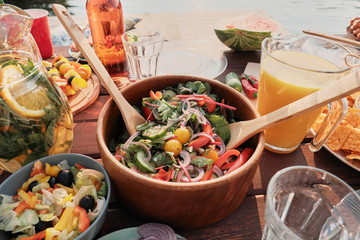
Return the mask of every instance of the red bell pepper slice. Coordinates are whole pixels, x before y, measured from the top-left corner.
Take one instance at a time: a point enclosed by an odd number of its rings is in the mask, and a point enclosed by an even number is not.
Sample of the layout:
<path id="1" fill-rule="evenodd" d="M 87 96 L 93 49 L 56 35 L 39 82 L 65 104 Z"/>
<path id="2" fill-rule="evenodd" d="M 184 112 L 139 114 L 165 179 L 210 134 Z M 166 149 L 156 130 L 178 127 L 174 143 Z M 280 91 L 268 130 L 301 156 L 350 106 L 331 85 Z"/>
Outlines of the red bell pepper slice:
<path id="1" fill-rule="evenodd" d="M 168 172 L 166 171 L 162 168 L 161 168 L 158 173 L 155 174 L 153 178 L 156 179 L 165 181 L 167 176 L 168 176 Z"/>
<path id="2" fill-rule="evenodd" d="M 79 220 L 78 227 L 80 232 L 84 232 L 88 227 L 89 229 L 90 223 L 90 218 L 89 218 L 85 209 L 79 206 L 75 206 L 73 213 L 75 214 L 73 215 L 79 218 Z"/>
<path id="3" fill-rule="evenodd" d="M 231 162 L 230 162 L 222 165 L 220 169 L 224 171 L 225 170 L 227 170 L 231 168 L 235 163 L 235 161 Z"/>
<path id="4" fill-rule="evenodd" d="M 235 170 L 241 166 L 246 163 L 246 162 L 250 157 L 253 153 L 255 151 L 251 148 L 247 147 L 241 153 L 239 157 L 226 173 L 227 174 L 234 171 Z"/>
<path id="5" fill-rule="evenodd" d="M 153 117 L 152 110 L 148 107 L 144 107 L 143 105 L 142 110 L 143 111 L 145 118 L 149 121 L 153 121 L 154 119 L 154 115 Z"/>
<path id="6" fill-rule="evenodd" d="M 31 236 L 27 237 L 20 238 L 20 240 L 40 240 L 45 239 L 46 235 L 46 230 L 44 230 L 42 231 L 37 233 Z"/>
<path id="7" fill-rule="evenodd" d="M 219 167 L 220 169 L 221 167 L 229 158 L 233 156 L 237 157 L 241 154 L 240 153 L 238 150 L 234 149 L 231 149 L 227 151 L 222 155 L 221 155 L 215 163 L 215 165 Z"/>
<path id="8" fill-rule="evenodd" d="M 201 96 L 200 98 L 204 100 L 202 101 L 198 101 L 197 105 L 201 107 L 205 104 L 207 108 L 206 110 L 210 113 L 213 113 L 215 111 L 216 107 L 216 103 L 211 97 L 207 96 Z"/>
<path id="9" fill-rule="evenodd" d="M 210 180 L 213 172 L 214 165 L 210 166 L 212 167 L 208 167 L 208 168 L 201 180 L 202 181 L 206 181 Z"/>
<path id="10" fill-rule="evenodd" d="M 201 136 L 191 141 L 188 146 L 191 147 L 196 148 L 194 149 L 199 148 L 204 146 L 210 142 L 210 139 L 208 137 L 204 136 Z M 211 124 L 207 123 L 203 126 L 203 132 L 211 136 L 213 135 Z"/>

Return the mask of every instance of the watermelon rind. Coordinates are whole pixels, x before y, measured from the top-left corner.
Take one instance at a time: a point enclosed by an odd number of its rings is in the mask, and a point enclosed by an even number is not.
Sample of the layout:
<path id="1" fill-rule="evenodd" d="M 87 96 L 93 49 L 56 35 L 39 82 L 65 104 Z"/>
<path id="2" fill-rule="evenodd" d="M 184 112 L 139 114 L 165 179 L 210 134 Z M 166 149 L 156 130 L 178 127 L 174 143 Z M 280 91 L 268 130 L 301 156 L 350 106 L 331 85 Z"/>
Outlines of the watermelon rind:
<path id="1" fill-rule="evenodd" d="M 251 51 L 261 49 L 261 44 L 263 40 L 264 39 L 271 36 L 272 35 L 270 31 L 266 32 L 249 31 L 247 30 L 235 28 L 231 28 L 231 29 L 222 30 L 216 29 L 214 29 L 216 34 L 220 41 L 228 47 L 234 50 L 239 51 Z"/>

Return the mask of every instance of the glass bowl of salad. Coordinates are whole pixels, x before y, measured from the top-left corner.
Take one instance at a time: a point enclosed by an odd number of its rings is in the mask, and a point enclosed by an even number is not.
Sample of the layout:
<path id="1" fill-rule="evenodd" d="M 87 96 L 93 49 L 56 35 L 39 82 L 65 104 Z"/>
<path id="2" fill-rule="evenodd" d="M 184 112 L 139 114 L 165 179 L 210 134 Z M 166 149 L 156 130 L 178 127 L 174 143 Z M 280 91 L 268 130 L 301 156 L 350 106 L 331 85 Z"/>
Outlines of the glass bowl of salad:
<path id="1" fill-rule="evenodd" d="M 97 127 L 97 141 L 104 165 L 111 178 L 115 182 L 118 202 L 136 214 L 154 221 L 159 221 L 181 229 L 197 228 L 217 222 L 230 214 L 241 204 L 249 189 L 259 163 L 259 159 L 264 147 L 264 133 L 259 133 L 236 149 L 226 151 L 225 146 L 230 137 L 227 125 L 233 121 L 254 119 L 259 116 L 251 102 L 235 90 L 218 81 L 190 76 L 157 76 L 137 82 L 122 90 L 123 96 L 149 120 L 137 128 L 137 133 L 131 136 L 127 133 L 120 113 L 115 103 L 111 99 L 106 103 L 100 114 Z"/>
<path id="2" fill-rule="evenodd" d="M 104 168 L 100 163 L 93 159 L 84 155 L 78 154 L 64 153 L 45 157 L 23 167 L 8 177 L 0 186 L 0 239 L 16 239 L 22 237 L 30 237 L 30 239 L 94 239 L 104 223 L 110 199 L 110 192 L 111 188 L 109 176 Z"/>

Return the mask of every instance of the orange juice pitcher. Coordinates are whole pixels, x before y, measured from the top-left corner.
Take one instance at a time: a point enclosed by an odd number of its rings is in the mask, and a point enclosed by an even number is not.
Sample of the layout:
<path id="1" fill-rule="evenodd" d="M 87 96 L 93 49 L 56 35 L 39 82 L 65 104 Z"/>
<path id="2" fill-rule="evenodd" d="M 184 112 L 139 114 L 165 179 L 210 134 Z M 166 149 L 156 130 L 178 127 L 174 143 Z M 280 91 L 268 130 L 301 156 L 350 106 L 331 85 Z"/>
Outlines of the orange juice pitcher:
<path id="1" fill-rule="evenodd" d="M 284 106 L 316 91 L 336 81 L 352 70 L 346 65 L 345 59 L 349 51 L 340 45 L 323 39 L 306 36 L 299 36 L 293 37 L 289 37 L 274 37 L 265 39 L 262 44 L 262 52 L 261 59 L 259 93 L 257 107 L 260 114 L 264 115 Z M 321 114 L 321 108 L 283 122 L 271 127 L 265 131 L 266 148 L 271 151 L 279 153 L 288 153 L 296 150 L 316 119 Z M 316 151 L 331 133 L 344 116 L 347 110 L 347 103 L 345 98 L 330 105 L 338 110 L 328 111 L 331 124 L 323 125 L 321 133 L 323 137 L 320 139 L 317 135 L 314 139 L 321 142 L 311 145 L 311 150 Z"/>
<path id="2" fill-rule="evenodd" d="M 87 0 L 86 7 L 89 23 L 94 45 L 95 52 L 105 67 L 119 89 L 125 86 L 129 83 L 129 69 L 127 65 L 125 53 L 121 37 L 124 32 L 124 27 L 123 12 L 121 2 L 118 0 Z"/>

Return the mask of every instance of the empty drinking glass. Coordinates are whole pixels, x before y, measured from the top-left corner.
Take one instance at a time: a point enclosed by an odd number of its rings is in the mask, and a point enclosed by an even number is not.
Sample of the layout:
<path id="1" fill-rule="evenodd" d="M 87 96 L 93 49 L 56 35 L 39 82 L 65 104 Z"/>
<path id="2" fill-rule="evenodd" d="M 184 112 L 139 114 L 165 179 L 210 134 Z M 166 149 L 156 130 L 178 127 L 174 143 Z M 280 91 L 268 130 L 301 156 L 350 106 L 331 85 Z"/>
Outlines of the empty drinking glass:
<path id="1" fill-rule="evenodd" d="M 133 77 L 137 80 L 143 79 L 148 77 L 155 76 L 157 72 L 158 57 L 162 48 L 164 38 L 163 34 L 157 31 L 149 29 L 136 29 L 125 32 L 122 37 L 124 47 L 129 64 L 130 65 Z"/>
<path id="2" fill-rule="evenodd" d="M 284 169 L 276 173 L 271 179 L 267 189 L 265 213 L 265 227 L 262 239 L 286 239 L 288 240 L 297 239 L 359 239 L 360 235 L 360 197 L 352 188 L 339 178 L 330 173 L 320 169 L 306 166 L 292 166 Z"/>

